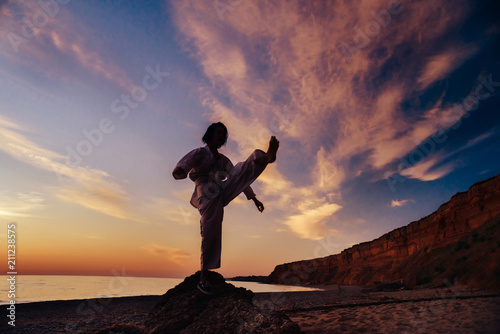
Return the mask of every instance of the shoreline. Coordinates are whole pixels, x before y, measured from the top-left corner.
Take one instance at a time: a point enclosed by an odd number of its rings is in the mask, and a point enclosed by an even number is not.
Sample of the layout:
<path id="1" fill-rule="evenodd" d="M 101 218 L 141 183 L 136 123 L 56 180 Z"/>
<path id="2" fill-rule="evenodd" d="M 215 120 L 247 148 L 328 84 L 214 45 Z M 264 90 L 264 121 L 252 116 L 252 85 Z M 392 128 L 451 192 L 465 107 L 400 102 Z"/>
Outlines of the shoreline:
<path id="1" fill-rule="evenodd" d="M 494 333 L 500 326 L 500 291 L 472 290 L 457 288 L 410 290 L 404 290 L 392 292 L 365 292 L 361 287 L 347 286 L 327 286 L 315 286 L 326 290 L 320 291 L 266 292 L 254 293 L 254 304 L 263 310 L 271 312 L 277 311 L 283 312 L 296 322 L 305 333 L 322 333 L 326 331 L 357 332 L 373 332 L 373 327 L 382 332 L 414 332 L 425 328 L 425 332 L 446 332 L 471 333 L 475 332 Z M 127 323 L 142 327 L 150 310 L 160 298 L 160 294 L 143 296 L 83 299 L 39 302 L 16 304 L 16 328 L 7 325 L 7 317 L 0 325 L 0 331 L 10 333 L 90 333 L 118 323 Z"/>

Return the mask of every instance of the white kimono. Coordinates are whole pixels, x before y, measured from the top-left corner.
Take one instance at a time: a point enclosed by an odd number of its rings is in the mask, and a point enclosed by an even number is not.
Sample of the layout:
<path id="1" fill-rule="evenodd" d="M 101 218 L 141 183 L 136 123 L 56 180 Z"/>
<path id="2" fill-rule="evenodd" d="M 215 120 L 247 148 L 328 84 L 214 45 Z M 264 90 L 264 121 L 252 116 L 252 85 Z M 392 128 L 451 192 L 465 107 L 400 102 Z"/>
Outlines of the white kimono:
<path id="1" fill-rule="evenodd" d="M 262 172 L 267 165 L 257 165 L 254 160 L 266 154 L 260 150 L 255 150 L 246 161 L 238 163 L 235 167 L 226 156 L 219 154 L 218 160 L 207 146 L 192 150 L 187 154 L 175 166 L 181 168 L 186 174 L 174 174 L 174 179 L 182 179 L 188 175 L 191 180 L 195 182 L 195 188 L 190 203 L 199 210 L 201 217 L 200 221 L 202 238 L 201 253 L 201 269 L 204 270 L 220 268 L 221 242 L 222 230 L 223 208 L 243 191 L 249 200 L 256 196 L 250 185 Z"/>

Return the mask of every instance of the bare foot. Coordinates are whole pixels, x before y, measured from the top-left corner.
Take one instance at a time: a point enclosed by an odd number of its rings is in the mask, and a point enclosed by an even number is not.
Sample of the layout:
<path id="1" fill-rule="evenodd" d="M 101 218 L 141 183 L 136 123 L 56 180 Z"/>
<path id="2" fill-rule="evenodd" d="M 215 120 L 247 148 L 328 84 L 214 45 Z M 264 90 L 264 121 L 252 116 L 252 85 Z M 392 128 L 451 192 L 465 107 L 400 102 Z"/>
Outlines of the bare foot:
<path id="1" fill-rule="evenodd" d="M 273 163 L 276 159 L 276 154 L 278 150 L 279 146 L 279 142 L 276 138 L 275 136 L 272 136 L 270 140 L 268 149 L 266 154 L 268 158 L 268 163 Z"/>

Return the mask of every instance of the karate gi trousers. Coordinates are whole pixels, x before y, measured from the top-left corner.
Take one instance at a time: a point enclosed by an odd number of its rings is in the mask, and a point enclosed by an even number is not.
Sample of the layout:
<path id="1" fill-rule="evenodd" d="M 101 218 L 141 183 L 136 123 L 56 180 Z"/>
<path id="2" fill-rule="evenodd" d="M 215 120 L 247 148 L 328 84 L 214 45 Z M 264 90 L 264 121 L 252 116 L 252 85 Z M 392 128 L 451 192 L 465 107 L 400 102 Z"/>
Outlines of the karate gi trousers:
<path id="1" fill-rule="evenodd" d="M 224 181 L 211 179 L 199 181 L 197 185 L 202 187 L 204 194 L 200 197 L 198 209 L 201 216 L 200 222 L 201 228 L 201 270 L 207 270 L 220 268 L 221 260 L 222 223 L 224 212 L 224 207 L 228 204 L 248 187 L 263 171 L 267 165 L 258 165 L 254 161 L 266 154 L 260 150 L 256 150 L 243 162 L 237 163 Z"/>

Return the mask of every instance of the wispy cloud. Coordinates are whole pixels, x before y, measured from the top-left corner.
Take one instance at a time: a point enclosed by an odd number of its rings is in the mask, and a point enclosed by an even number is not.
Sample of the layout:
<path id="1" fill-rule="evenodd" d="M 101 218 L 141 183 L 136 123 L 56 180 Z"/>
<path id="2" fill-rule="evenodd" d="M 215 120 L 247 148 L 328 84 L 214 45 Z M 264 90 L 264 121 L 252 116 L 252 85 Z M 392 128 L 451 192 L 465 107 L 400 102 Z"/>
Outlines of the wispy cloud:
<path id="1" fill-rule="evenodd" d="M 128 77 L 126 71 L 122 70 L 113 62 L 102 57 L 101 53 L 97 50 L 93 50 L 90 44 L 80 35 L 75 36 L 74 31 L 73 34 L 66 34 L 64 35 L 53 31 L 50 36 L 53 44 L 61 52 L 77 60 L 81 66 L 98 76 L 102 76 L 111 82 L 126 90 L 130 90 L 134 85 L 132 81 Z"/>
<path id="2" fill-rule="evenodd" d="M 470 57 L 479 50 L 477 46 L 473 45 L 469 47 L 464 47 L 459 50 L 446 51 L 436 56 L 429 57 L 423 70 L 417 81 L 421 89 L 425 89 L 431 84 L 443 79 Z"/>
<path id="3" fill-rule="evenodd" d="M 22 132 L 29 132 L 12 121 L 0 116 L 0 140 L 3 144 L 0 149 L 12 157 L 39 169 L 53 173 L 55 179 L 59 178 L 59 184 L 56 196 L 60 199 L 77 204 L 113 217 L 124 218 L 133 218 L 126 208 L 129 197 L 125 190 L 118 184 L 108 180 L 111 176 L 104 171 L 79 166 L 71 167 L 64 163 L 65 157 L 59 154 L 43 148 L 28 139 Z"/>
<path id="4" fill-rule="evenodd" d="M 401 207 L 409 203 L 410 202 L 412 202 L 412 200 L 392 200 L 391 203 L 391 207 Z"/>
<path id="5" fill-rule="evenodd" d="M 191 225 L 199 223 L 199 213 L 189 204 L 185 202 L 190 200 L 192 190 L 189 192 L 183 192 L 183 194 L 179 194 L 179 199 L 164 198 L 156 197 L 149 199 L 147 203 L 142 206 L 144 210 L 143 215 L 152 217 L 155 220 L 166 220 L 183 225 Z"/>
<path id="6" fill-rule="evenodd" d="M 115 185 L 110 185 L 103 184 L 100 186 L 95 184 L 83 183 L 82 182 L 81 187 L 76 187 L 64 188 L 59 191 L 56 196 L 62 200 L 80 205 L 92 210 L 97 211 L 110 216 L 124 219 L 128 218 L 132 218 L 126 208 L 125 202 L 128 198 L 124 191 Z"/>
<path id="7" fill-rule="evenodd" d="M 330 216 L 341 206 L 337 196 L 344 182 L 364 172 L 380 171 L 407 154 L 438 129 L 447 129 L 459 120 L 441 98 L 425 108 L 405 111 L 401 105 L 415 93 L 417 85 L 422 92 L 453 72 L 476 52 L 476 46 L 451 40 L 436 53 L 436 43 L 467 15 L 468 6 L 450 1 L 441 2 L 442 10 L 436 11 L 433 2 L 402 2 L 388 24 L 379 27 L 377 34 L 371 34 L 367 43 L 348 56 L 339 47 L 342 43 L 354 46 L 359 28 L 372 21 L 376 24 L 372 13 L 387 9 L 387 0 L 365 3 L 339 1 L 243 2 L 220 18 L 211 2 L 187 1 L 173 3 L 175 21 L 182 35 L 186 48 L 199 63 L 212 86 L 199 88 L 205 107 L 210 111 L 209 120 L 221 120 L 228 125 L 233 140 L 237 141 L 244 156 L 253 147 L 262 147 L 270 134 L 278 134 L 285 150 L 287 142 L 299 143 L 295 157 L 310 164 L 309 175 L 300 175 L 314 180 L 308 187 L 297 189 L 297 180 L 288 179 L 275 170 L 261 177 L 266 194 L 276 194 L 293 208 L 307 195 L 320 204 L 314 208 L 291 213 L 286 221 L 290 229 L 301 236 L 315 239 L 322 235 L 314 229 L 328 229 L 334 222 Z M 406 176 L 425 181 L 441 178 L 455 167 L 450 164 L 436 169 L 437 158 L 432 158 L 405 172 Z M 275 110 L 286 107 L 292 117 L 277 118 Z M 307 227 L 304 223 L 309 217 L 316 222 Z M 353 157 L 359 158 L 353 165 Z"/>
<path id="8" fill-rule="evenodd" d="M 43 194 L 36 192 L 22 193 L 0 192 L 0 216 L 11 217 L 28 217 L 33 216 L 33 211 L 44 207 L 45 197 Z"/>
<path id="9" fill-rule="evenodd" d="M 405 169 L 400 172 L 401 175 L 411 179 L 417 179 L 423 181 L 432 181 L 436 180 L 445 176 L 454 170 L 454 163 L 452 162 L 440 165 L 440 164 L 443 159 L 439 156 L 435 156 L 415 165 Z"/>
<path id="10" fill-rule="evenodd" d="M 103 78 L 128 91 L 133 87 L 133 83 L 128 77 L 126 71 L 118 67 L 112 59 L 108 58 L 90 39 L 93 33 L 93 27 L 86 26 L 63 5 L 56 3 L 50 6 L 52 15 L 48 15 L 42 7 L 43 2 L 24 0 L 8 2 L 2 6 L 2 19 L 0 25 L 2 33 L 3 45 L 0 52 L 3 56 L 34 70 L 43 73 L 48 77 L 58 77 L 66 80 L 69 74 L 61 65 L 60 59 L 68 58 L 90 73 Z M 26 27 L 25 20 L 32 21 L 36 16 L 40 23 Z"/>
<path id="11" fill-rule="evenodd" d="M 470 140 L 462 147 L 457 151 L 461 151 L 472 147 L 482 142 L 496 134 L 496 130 L 493 130 L 486 133 L 480 135 Z"/>
<path id="12" fill-rule="evenodd" d="M 182 250 L 175 248 L 160 245 L 151 243 L 142 247 L 142 248 L 149 252 L 153 256 L 164 257 L 177 264 L 181 264 L 184 260 L 192 257 L 192 254 Z"/>
<path id="13" fill-rule="evenodd" d="M 333 204 L 324 204 L 324 205 L 311 209 L 304 210 L 299 214 L 290 216 L 284 223 L 295 233 L 300 237 L 315 240 L 319 240 L 331 235 L 336 235 L 338 232 L 326 226 L 325 221 L 333 214 L 341 208 L 339 205 Z"/>

